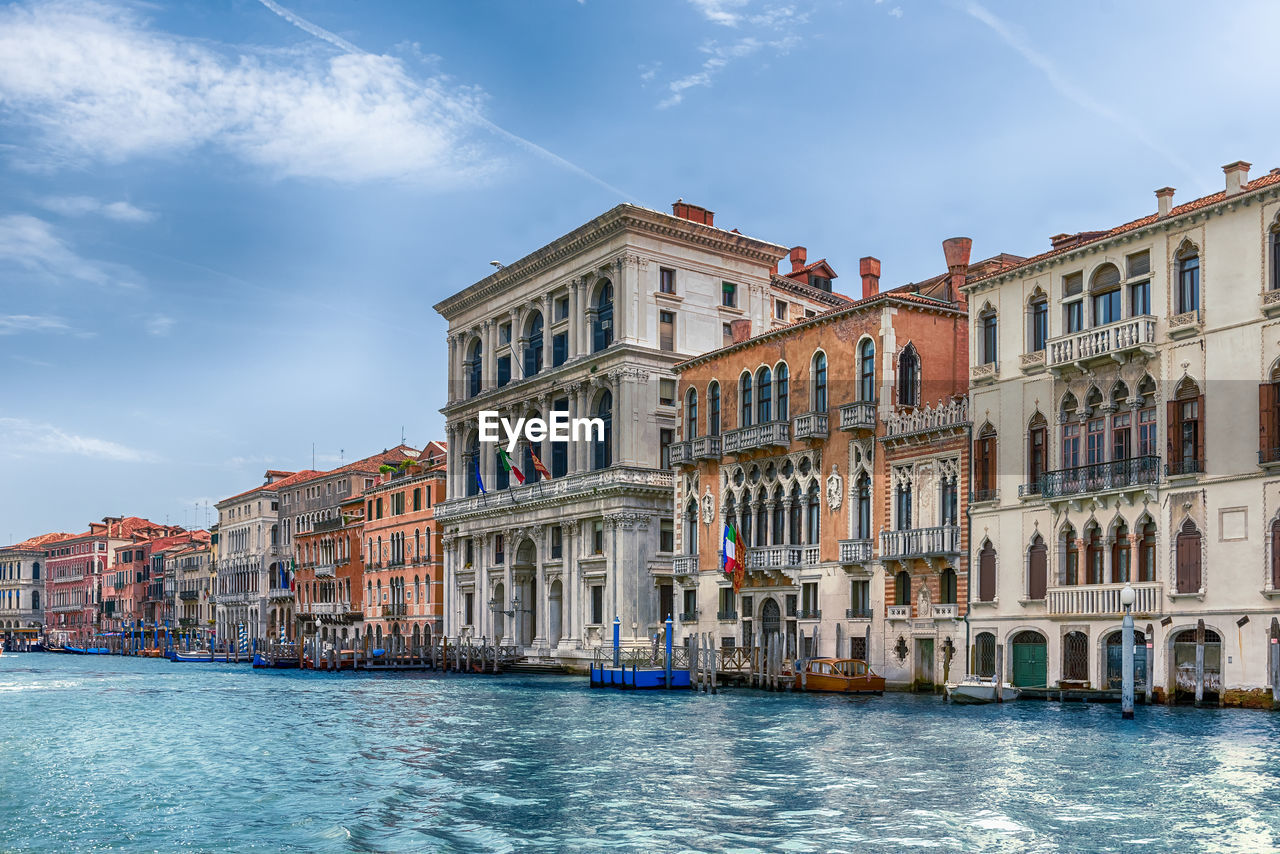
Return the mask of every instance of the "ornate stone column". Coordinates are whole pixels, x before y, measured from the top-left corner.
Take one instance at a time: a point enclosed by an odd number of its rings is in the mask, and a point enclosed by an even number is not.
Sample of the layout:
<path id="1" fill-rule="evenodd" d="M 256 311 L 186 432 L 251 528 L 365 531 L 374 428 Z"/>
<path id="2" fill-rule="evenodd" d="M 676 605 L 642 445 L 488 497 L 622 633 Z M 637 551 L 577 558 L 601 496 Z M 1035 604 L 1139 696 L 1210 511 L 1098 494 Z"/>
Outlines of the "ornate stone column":
<path id="1" fill-rule="evenodd" d="M 549 598 L 546 585 L 546 554 L 549 538 L 547 533 L 548 525 L 541 524 L 536 527 L 534 536 L 535 544 L 536 564 L 533 601 L 529 605 L 531 614 L 535 616 L 534 636 L 532 645 L 540 650 L 546 648 L 548 635 L 547 629 L 549 621 Z"/>
<path id="2" fill-rule="evenodd" d="M 579 279 L 575 279 L 570 282 L 569 289 L 569 301 L 568 356 L 570 360 L 577 358 L 581 351 L 580 347 L 584 315 L 580 308 L 581 304 L 580 299 L 581 283 Z"/>

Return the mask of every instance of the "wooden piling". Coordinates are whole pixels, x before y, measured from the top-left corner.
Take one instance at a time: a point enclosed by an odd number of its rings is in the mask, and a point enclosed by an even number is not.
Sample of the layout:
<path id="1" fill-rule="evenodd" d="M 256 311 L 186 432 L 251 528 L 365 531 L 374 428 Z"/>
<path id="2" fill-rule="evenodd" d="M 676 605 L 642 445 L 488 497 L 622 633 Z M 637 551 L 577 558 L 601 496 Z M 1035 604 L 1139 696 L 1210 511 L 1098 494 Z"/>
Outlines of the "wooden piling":
<path id="1" fill-rule="evenodd" d="M 1205 625 L 1202 618 L 1197 623 L 1195 634 L 1196 651 L 1195 656 L 1195 695 L 1194 704 L 1197 708 L 1203 703 L 1204 681 Z"/>
<path id="2" fill-rule="evenodd" d="M 1273 617 L 1270 629 L 1269 647 L 1270 659 L 1270 668 L 1272 695 L 1272 710 L 1280 710 L 1280 619 Z"/>
<path id="3" fill-rule="evenodd" d="M 1152 705 L 1153 699 L 1153 677 L 1155 672 L 1154 657 L 1154 626 L 1149 622 L 1146 627 L 1144 638 L 1146 649 L 1146 669 L 1144 691 L 1144 704 L 1148 706 Z"/>
<path id="4" fill-rule="evenodd" d="M 799 670 L 800 690 L 807 690 L 807 675 L 802 667 L 797 664 Z M 804 648 L 805 636 L 803 631 L 799 631 L 799 645 L 802 650 Z"/>
<path id="5" fill-rule="evenodd" d="M 1003 703 L 1003 689 L 1004 675 L 1003 670 L 1004 648 L 1004 644 L 997 644 L 995 650 L 995 670 L 994 674 L 996 703 Z"/>

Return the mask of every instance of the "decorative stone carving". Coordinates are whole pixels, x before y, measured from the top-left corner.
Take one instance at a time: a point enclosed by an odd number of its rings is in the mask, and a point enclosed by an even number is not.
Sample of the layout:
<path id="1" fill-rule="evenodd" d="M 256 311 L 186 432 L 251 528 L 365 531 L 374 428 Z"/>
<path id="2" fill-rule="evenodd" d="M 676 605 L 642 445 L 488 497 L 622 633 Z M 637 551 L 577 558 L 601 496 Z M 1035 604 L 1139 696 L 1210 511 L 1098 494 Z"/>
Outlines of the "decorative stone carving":
<path id="1" fill-rule="evenodd" d="M 716 513 L 715 500 L 708 483 L 701 502 L 702 506 L 702 520 L 704 524 L 709 525 L 715 521 Z"/>
<path id="2" fill-rule="evenodd" d="M 828 506 L 831 511 L 835 511 L 839 509 L 842 503 L 843 494 L 842 489 L 842 485 L 843 481 L 838 472 L 837 466 L 833 464 L 831 469 L 831 473 L 826 480 L 826 494 Z"/>

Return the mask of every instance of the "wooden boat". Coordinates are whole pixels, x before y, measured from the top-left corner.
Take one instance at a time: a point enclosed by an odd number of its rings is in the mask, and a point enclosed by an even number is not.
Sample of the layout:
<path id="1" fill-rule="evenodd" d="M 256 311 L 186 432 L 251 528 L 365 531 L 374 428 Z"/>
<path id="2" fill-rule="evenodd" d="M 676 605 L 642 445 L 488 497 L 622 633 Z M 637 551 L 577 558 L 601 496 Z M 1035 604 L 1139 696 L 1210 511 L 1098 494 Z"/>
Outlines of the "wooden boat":
<path id="1" fill-rule="evenodd" d="M 948 701 L 959 704 L 984 704 L 996 702 L 996 685 L 993 680 L 979 677 L 971 677 L 957 683 L 950 683 L 945 686 L 946 697 Z M 1020 689 L 1006 682 L 1002 687 L 1002 702 L 1009 702 L 1017 700 L 1020 695 Z"/>
<path id="2" fill-rule="evenodd" d="M 851 693 L 856 694 L 867 693 L 882 694 L 885 688 L 885 679 L 875 674 L 865 661 L 857 659 L 813 658 L 797 662 L 795 677 L 795 687 L 799 690 L 818 692 Z"/>
<path id="3" fill-rule="evenodd" d="M 267 657 L 260 653 L 254 653 L 252 659 L 252 667 L 258 669 L 278 669 L 299 668 L 299 662 L 297 658 L 280 658 L 272 659 Z"/>
<path id="4" fill-rule="evenodd" d="M 170 657 L 170 661 L 181 662 L 187 662 L 210 663 L 214 661 L 213 653 L 207 649 L 193 650 L 186 651 L 174 650 Z"/>

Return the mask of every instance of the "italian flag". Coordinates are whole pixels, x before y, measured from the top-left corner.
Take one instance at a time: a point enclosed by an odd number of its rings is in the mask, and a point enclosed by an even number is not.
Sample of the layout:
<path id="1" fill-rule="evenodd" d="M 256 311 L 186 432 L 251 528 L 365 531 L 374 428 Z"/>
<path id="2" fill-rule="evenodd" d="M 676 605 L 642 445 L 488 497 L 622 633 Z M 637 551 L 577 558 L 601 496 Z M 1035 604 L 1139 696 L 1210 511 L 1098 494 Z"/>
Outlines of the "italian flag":
<path id="1" fill-rule="evenodd" d="M 519 484 L 524 484 L 525 478 L 520 469 L 513 464 L 508 454 L 504 448 L 499 447 L 497 451 L 499 459 L 506 471 L 514 475 Z"/>
<path id="2" fill-rule="evenodd" d="M 722 549 L 724 565 L 722 570 L 730 579 L 734 579 L 739 571 L 744 569 L 744 546 L 738 533 L 730 523 L 726 522 L 723 537 Z"/>

